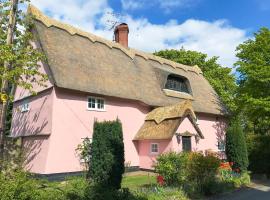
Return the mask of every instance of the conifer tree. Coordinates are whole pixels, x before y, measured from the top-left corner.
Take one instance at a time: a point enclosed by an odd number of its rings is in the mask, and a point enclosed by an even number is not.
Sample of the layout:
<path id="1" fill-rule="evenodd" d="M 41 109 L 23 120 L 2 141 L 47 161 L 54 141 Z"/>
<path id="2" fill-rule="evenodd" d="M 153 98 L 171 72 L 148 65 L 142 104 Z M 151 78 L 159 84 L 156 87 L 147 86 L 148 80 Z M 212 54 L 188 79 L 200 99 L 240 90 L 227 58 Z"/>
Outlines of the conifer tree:
<path id="1" fill-rule="evenodd" d="M 90 164 L 88 176 L 92 179 L 94 183 L 100 186 L 105 186 L 103 187 L 114 189 L 118 189 L 121 187 L 122 175 L 124 172 L 124 148 L 122 128 L 121 122 L 117 119 L 116 121 L 95 122 L 94 127 L 92 147 Z"/>
<path id="2" fill-rule="evenodd" d="M 229 162 L 233 162 L 233 168 L 235 169 L 239 168 L 242 171 L 246 171 L 248 166 L 248 157 L 246 143 L 245 137 L 243 133 L 243 130 L 238 119 L 232 120 L 232 122 L 227 130 L 226 137 L 226 152 L 227 158 Z"/>

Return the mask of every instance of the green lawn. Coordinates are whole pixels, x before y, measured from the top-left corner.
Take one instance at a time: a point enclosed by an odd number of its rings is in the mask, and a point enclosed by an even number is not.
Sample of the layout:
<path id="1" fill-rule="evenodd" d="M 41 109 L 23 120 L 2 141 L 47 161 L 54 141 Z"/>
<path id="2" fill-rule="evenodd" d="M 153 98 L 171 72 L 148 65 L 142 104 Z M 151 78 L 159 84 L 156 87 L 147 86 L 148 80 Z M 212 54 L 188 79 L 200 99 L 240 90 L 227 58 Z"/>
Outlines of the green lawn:
<path id="1" fill-rule="evenodd" d="M 135 189 L 142 186 L 152 185 L 156 183 L 156 177 L 152 175 L 136 175 L 134 176 L 127 176 L 123 178 L 122 185 L 123 188 Z"/>

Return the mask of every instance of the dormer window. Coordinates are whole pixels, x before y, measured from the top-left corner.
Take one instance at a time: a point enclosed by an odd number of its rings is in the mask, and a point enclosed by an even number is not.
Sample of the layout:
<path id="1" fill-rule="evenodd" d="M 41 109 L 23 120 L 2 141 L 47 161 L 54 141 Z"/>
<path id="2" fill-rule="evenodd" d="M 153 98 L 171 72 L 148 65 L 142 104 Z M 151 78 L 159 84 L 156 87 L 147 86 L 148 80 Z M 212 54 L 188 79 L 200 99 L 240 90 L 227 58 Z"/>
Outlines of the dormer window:
<path id="1" fill-rule="evenodd" d="M 179 76 L 173 75 L 169 75 L 167 79 L 166 86 L 165 84 L 165 89 L 173 90 L 175 91 L 187 93 L 191 93 L 190 92 L 188 88 L 188 84 L 187 79 Z"/>

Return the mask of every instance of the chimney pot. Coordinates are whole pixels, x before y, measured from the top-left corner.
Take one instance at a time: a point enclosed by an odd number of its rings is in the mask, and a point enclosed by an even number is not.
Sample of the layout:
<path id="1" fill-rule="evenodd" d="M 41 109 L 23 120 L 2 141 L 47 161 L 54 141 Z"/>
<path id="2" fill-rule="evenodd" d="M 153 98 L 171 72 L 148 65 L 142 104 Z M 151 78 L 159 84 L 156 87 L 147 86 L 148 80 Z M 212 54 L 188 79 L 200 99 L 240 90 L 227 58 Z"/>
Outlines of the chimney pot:
<path id="1" fill-rule="evenodd" d="M 119 24 L 119 25 L 115 27 L 114 34 L 115 42 L 119 43 L 120 44 L 126 48 L 128 47 L 128 37 L 129 29 L 127 24 L 126 23 L 123 23 Z"/>

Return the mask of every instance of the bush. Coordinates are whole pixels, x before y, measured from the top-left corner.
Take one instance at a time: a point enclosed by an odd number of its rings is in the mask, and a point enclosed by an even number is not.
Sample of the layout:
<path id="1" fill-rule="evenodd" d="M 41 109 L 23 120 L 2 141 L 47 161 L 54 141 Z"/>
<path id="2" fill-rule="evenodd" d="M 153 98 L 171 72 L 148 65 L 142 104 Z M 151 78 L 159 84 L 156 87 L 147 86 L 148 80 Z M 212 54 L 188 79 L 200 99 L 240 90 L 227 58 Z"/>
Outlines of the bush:
<path id="1" fill-rule="evenodd" d="M 0 189 L 1 187 L 0 198 L 2 200 L 37 200 L 41 199 L 48 200 L 52 199 L 59 200 L 65 200 L 64 195 L 62 191 L 54 188 L 47 187 L 45 182 L 31 178 L 30 179 L 29 174 L 22 171 L 11 171 L 8 173 L 0 173 Z"/>
<path id="2" fill-rule="evenodd" d="M 171 152 L 169 153 L 163 154 L 158 157 L 155 167 L 156 172 L 165 178 L 165 183 L 170 186 L 179 186 L 184 188 L 188 193 L 192 193 L 196 192 L 205 193 L 205 190 L 208 190 L 208 186 L 214 183 L 211 183 L 216 180 L 216 177 L 220 163 L 219 159 L 211 155 L 205 156 L 199 153 L 187 153 L 183 152 L 179 153 Z"/>
<path id="3" fill-rule="evenodd" d="M 188 198 L 184 191 L 178 188 L 172 187 L 152 187 L 150 188 L 145 188 L 143 191 L 137 192 L 137 198 L 141 199 L 139 198 L 150 200 L 188 200 Z"/>
<path id="4" fill-rule="evenodd" d="M 210 155 L 205 156 L 199 153 L 190 153 L 190 154 L 187 166 L 188 172 L 188 177 L 187 177 L 189 181 L 194 181 L 198 187 L 197 190 L 202 193 L 206 193 L 204 194 L 210 193 L 209 189 L 209 185 L 213 185 L 216 180 L 216 176 L 218 172 L 218 169 L 220 165 L 220 160 L 214 156 Z"/>
<path id="5" fill-rule="evenodd" d="M 155 171 L 159 174 L 164 177 L 165 181 L 165 184 L 170 185 L 178 185 L 186 180 L 186 168 L 188 157 L 188 153 L 182 153 L 170 152 L 168 153 L 162 154 L 157 158 L 157 162 L 155 166 Z"/>
<path id="6" fill-rule="evenodd" d="M 85 194 L 89 184 L 87 180 L 85 178 L 81 177 L 75 177 L 77 178 L 68 179 L 63 186 L 63 190 L 65 197 L 66 200 L 81 200 L 85 199 L 86 194 Z"/>
<path id="7" fill-rule="evenodd" d="M 107 188 L 100 185 L 90 185 L 88 189 L 86 191 L 88 192 L 85 194 L 86 200 L 147 200 L 147 198 L 145 196 L 137 194 L 133 194 L 126 188 L 118 190 L 113 189 L 111 188 Z"/>
<path id="8" fill-rule="evenodd" d="M 239 120 L 235 119 L 237 120 L 232 121 L 228 129 L 227 128 L 226 141 L 226 153 L 228 161 L 234 163 L 233 166 L 234 169 L 238 168 L 242 171 L 246 171 L 248 166 L 248 159 L 246 143 L 242 128 L 240 124 Z"/>
<path id="9" fill-rule="evenodd" d="M 269 178 L 270 176 L 270 161 L 269 163 L 270 157 L 270 150 L 269 146 L 270 142 L 270 136 L 268 135 L 259 135 L 249 134 L 247 137 L 247 143 L 249 159 L 250 163 L 249 166 L 249 170 L 250 170 L 254 173 L 263 174 L 267 174 Z"/>
<path id="10" fill-rule="evenodd" d="M 104 187 L 109 187 L 113 189 L 117 189 L 121 188 L 122 175 L 124 172 L 124 145 L 123 140 L 122 125 L 118 119 L 115 121 L 95 122 L 94 125 L 93 141 L 92 146 L 92 152 L 90 164 L 89 174 L 91 179 L 93 180 L 95 184 L 98 184 Z"/>

